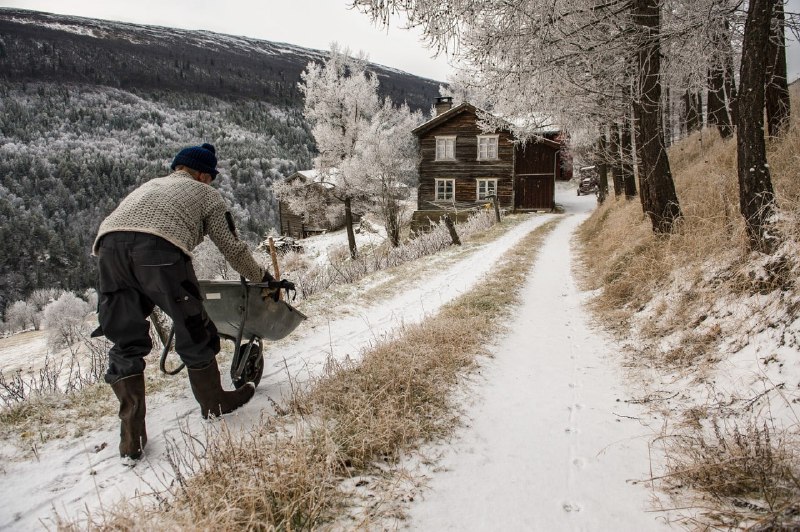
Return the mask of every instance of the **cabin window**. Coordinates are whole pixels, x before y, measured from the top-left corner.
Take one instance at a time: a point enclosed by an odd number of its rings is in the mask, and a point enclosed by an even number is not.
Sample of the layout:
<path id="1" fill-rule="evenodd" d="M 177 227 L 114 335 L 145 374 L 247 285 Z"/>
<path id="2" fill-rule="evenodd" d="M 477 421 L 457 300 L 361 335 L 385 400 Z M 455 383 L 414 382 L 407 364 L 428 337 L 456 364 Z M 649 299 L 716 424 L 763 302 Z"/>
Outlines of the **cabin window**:
<path id="1" fill-rule="evenodd" d="M 454 179 L 436 179 L 436 201 L 452 201 L 454 198 Z"/>
<path id="2" fill-rule="evenodd" d="M 496 160 L 498 157 L 498 143 L 499 135 L 480 135 L 478 138 L 478 160 Z"/>
<path id="3" fill-rule="evenodd" d="M 455 160 L 455 150 L 456 136 L 446 136 L 448 137 L 436 136 L 436 155 L 435 160 L 439 161 L 442 160 Z"/>
<path id="4" fill-rule="evenodd" d="M 481 201 L 487 199 L 487 197 L 497 195 L 497 179 L 477 179 L 477 200 Z"/>

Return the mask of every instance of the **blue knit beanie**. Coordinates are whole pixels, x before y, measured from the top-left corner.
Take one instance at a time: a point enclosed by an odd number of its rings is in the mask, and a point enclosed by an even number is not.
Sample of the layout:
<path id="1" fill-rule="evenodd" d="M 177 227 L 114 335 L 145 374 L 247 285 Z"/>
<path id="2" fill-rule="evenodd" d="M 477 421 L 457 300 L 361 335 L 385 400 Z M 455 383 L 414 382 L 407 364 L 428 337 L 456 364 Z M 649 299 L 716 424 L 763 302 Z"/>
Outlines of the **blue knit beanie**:
<path id="1" fill-rule="evenodd" d="M 182 165 L 204 173 L 208 173 L 214 178 L 219 173 L 216 168 L 217 162 L 214 145 L 205 143 L 200 146 L 193 146 L 182 149 L 175 157 L 170 168 L 174 171 L 177 166 Z"/>

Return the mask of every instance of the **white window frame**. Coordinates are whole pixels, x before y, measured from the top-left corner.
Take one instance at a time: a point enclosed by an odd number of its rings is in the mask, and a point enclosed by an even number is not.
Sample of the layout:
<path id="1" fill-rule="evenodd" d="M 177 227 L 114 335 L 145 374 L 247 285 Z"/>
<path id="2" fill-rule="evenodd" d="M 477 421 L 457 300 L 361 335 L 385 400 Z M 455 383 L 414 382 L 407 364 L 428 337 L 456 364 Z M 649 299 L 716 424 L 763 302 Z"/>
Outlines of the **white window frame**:
<path id="1" fill-rule="evenodd" d="M 435 161 L 451 161 L 455 159 L 456 136 L 436 136 L 435 139 L 436 143 L 435 156 Z"/>
<path id="2" fill-rule="evenodd" d="M 486 200 L 488 196 L 497 195 L 498 179 L 496 178 L 480 178 L 476 180 L 476 197 L 478 201 Z M 481 188 L 482 183 L 484 186 L 485 184 L 483 194 Z M 491 182 L 491 187 L 489 185 Z M 488 190 L 491 188 L 492 190 Z"/>
<path id="3" fill-rule="evenodd" d="M 497 160 L 499 157 L 499 134 L 493 135 L 478 135 L 477 138 L 477 160 Z M 482 154 L 482 147 L 486 147 L 485 148 Z M 495 142 L 489 142 L 493 140 Z"/>
<path id="4" fill-rule="evenodd" d="M 455 196 L 455 179 L 450 178 L 444 179 L 435 178 L 435 201 L 453 201 Z M 448 182 L 450 183 L 450 197 L 442 197 L 447 195 L 446 187 Z M 440 184 L 442 188 L 442 193 L 440 196 Z"/>

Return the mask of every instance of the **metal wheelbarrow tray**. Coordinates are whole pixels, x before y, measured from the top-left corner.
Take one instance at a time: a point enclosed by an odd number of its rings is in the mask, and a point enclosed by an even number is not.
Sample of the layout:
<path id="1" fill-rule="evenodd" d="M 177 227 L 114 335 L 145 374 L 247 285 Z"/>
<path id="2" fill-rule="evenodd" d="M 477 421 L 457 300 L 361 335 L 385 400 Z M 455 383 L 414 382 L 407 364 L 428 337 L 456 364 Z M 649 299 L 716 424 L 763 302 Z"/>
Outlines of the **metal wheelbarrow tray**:
<path id="1" fill-rule="evenodd" d="M 259 383 L 264 369 L 262 338 L 274 341 L 287 337 L 307 316 L 282 300 L 262 299 L 262 289 L 269 285 L 265 283 L 249 283 L 244 280 L 234 281 L 198 280 L 203 298 L 206 312 L 215 325 L 221 337 L 234 341 L 234 354 L 231 366 L 231 376 L 233 383 L 237 388 L 248 382 Z M 183 365 L 174 370 L 167 370 L 165 364 L 166 356 L 170 350 L 174 334 L 173 328 L 163 350 L 160 363 L 162 372 L 175 375 L 182 369 Z"/>

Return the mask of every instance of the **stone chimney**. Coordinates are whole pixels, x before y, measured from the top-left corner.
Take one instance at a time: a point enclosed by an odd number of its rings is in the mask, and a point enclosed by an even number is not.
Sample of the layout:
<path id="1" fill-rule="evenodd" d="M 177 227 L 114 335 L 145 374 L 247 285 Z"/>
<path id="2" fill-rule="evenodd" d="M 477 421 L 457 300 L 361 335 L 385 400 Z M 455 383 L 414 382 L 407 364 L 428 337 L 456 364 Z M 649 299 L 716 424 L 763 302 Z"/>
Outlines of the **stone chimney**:
<path id="1" fill-rule="evenodd" d="M 453 97 L 437 97 L 435 101 L 435 107 L 437 116 L 451 109 L 453 105 Z"/>

